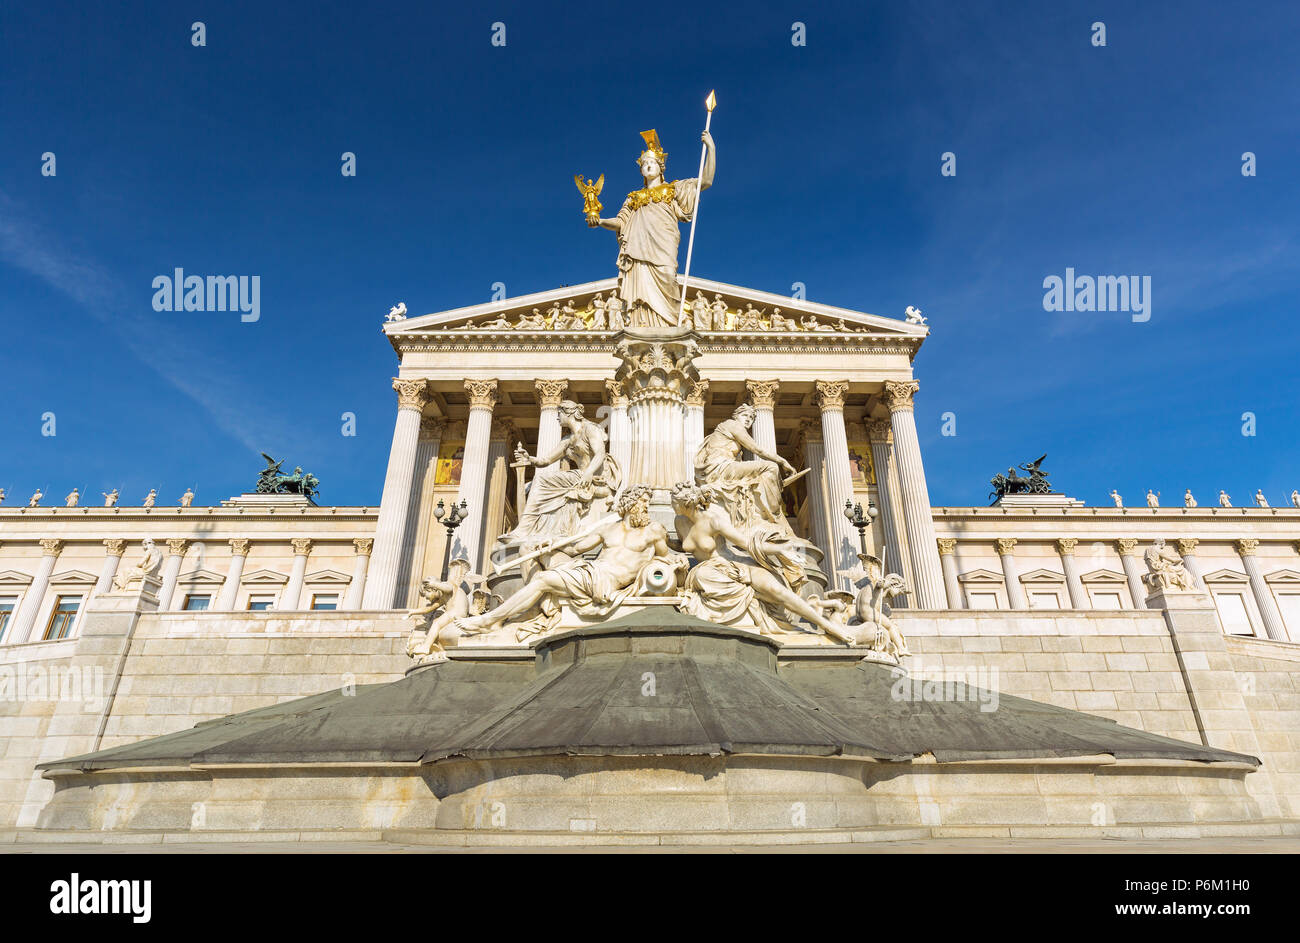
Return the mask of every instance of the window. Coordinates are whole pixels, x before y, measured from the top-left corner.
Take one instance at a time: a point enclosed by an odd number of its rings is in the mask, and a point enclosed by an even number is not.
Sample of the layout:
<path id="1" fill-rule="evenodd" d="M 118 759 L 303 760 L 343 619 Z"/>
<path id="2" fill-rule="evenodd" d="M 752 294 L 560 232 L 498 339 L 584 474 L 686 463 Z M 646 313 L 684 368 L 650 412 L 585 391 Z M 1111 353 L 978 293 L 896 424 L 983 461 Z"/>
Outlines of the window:
<path id="1" fill-rule="evenodd" d="M 1036 591 L 1029 594 L 1030 607 L 1034 609 L 1047 609 L 1058 610 L 1061 608 L 1058 593 L 1050 591 Z"/>
<path id="2" fill-rule="evenodd" d="M 1291 641 L 1300 642 L 1300 593 L 1293 592 L 1277 593 L 1278 606 Z M 0 607 L 3 607 L 3 600 L 0 600 Z M 0 639 L 4 631 L 0 630 Z M 0 614 L 0 620 L 4 616 Z"/>
<path id="3" fill-rule="evenodd" d="M 996 592 L 986 592 L 972 591 L 968 593 L 969 601 L 969 608 L 973 610 L 995 610 L 999 608 L 998 601 L 998 597 Z"/>
<path id="4" fill-rule="evenodd" d="M 184 611 L 204 611 L 209 609 L 211 600 L 210 595 L 204 595 L 188 594 L 185 600 Z"/>
<path id="5" fill-rule="evenodd" d="M 1118 591 L 1100 590 L 1091 592 L 1092 605 L 1094 609 L 1112 609 L 1117 610 L 1123 608 L 1121 597 Z"/>
<path id="6" fill-rule="evenodd" d="M 68 637 L 80 605 L 81 596 L 58 596 L 58 597 L 44 636 L 44 640 L 59 640 Z"/>
<path id="7" fill-rule="evenodd" d="M 5 636 L 14 611 L 17 603 L 17 596 L 0 596 L 0 642 L 3 642 Z"/>
<path id="8" fill-rule="evenodd" d="M 311 610 L 336 610 L 338 607 L 338 598 L 337 594 L 313 594 L 311 605 Z"/>
<path id="9" fill-rule="evenodd" d="M 1246 607 L 1243 594 L 1230 592 L 1213 594 L 1226 634 L 1254 636 L 1255 632 Z"/>
<path id="10" fill-rule="evenodd" d="M 251 595 L 249 599 L 247 607 L 248 611 L 265 611 L 273 608 L 274 600 L 274 596 L 270 595 Z"/>

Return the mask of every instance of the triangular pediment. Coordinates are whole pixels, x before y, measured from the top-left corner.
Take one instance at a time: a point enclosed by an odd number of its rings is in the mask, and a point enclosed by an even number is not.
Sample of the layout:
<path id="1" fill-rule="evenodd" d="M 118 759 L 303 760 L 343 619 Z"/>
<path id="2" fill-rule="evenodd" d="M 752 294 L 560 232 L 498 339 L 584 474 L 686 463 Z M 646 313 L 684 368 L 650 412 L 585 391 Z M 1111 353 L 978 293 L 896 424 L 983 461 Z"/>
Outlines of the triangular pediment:
<path id="1" fill-rule="evenodd" d="M 0 571 L 0 586 L 7 587 L 23 586 L 30 585 L 33 579 L 31 575 L 12 570 Z"/>
<path id="2" fill-rule="evenodd" d="M 1043 568 L 1039 568 L 1021 574 L 1019 578 L 1022 583 L 1064 583 L 1065 579 L 1064 575 L 1055 571 Z"/>
<path id="3" fill-rule="evenodd" d="M 875 336 L 890 335 L 920 342 L 930 331 L 925 325 L 911 323 L 902 318 L 890 318 L 709 280 L 691 277 L 688 295 L 693 298 L 701 291 L 710 301 L 720 296 L 728 310 L 725 334 L 772 334 L 829 335 L 859 334 Z M 453 331 L 478 334 L 570 334 L 601 333 L 589 327 L 556 330 L 553 326 L 556 312 L 568 323 L 576 324 L 569 310 L 584 317 L 585 326 L 593 322 L 595 296 L 610 297 L 618 285 L 614 277 L 470 306 L 385 322 L 382 330 L 392 339 Z M 538 328 L 529 323 L 535 309 L 549 326 Z M 777 313 L 793 326 L 773 328 L 773 315 Z M 758 318 L 744 316 L 751 311 L 758 311 Z M 758 330 L 750 328 L 757 319 Z"/>
<path id="4" fill-rule="evenodd" d="M 75 570 L 67 570 L 50 576 L 50 582 L 60 584 L 81 584 L 85 585 L 97 583 L 97 577 L 94 575 L 85 571 Z"/>
<path id="5" fill-rule="evenodd" d="M 242 582 L 246 584 L 273 585 L 282 585 L 288 583 L 288 576 L 284 574 L 268 569 L 260 569 L 247 574 L 242 577 Z"/>
<path id="6" fill-rule="evenodd" d="M 1124 574 L 1113 570 L 1105 569 L 1097 569 L 1081 575 L 1081 581 L 1098 582 L 1124 583 L 1128 580 Z"/>
<path id="7" fill-rule="evenodd" d="M 986 584 L 991 583 L 997 583 L 999 584 L 1003 582 L 1003 574 L 985 569 L 976 569 L 959 574 L 958 578 L 959 582 L 982 583 Z"/>
<path id="8" fill-rule="evenodd" d="M 310 583 L 331 583 L 346 584 L 351 582 L 351 576 L 343 572 L 331 569 L 324 569 L 306 575 L 305 582 Z"/>
<path id="9" fill-rule="evenodd" d="M 1292 569 L 1285 568 L 1269 572 L 1265 575 L 1266 579 L 1270 581 L 1286 583 L 1300 583 L 1300 572 Z"/>
<path id="10" fill-rule="evenodd" d="M 196 569 L 187 573 L 181 574 L 178 578 L 178 583 L 183 584 L 211 584 L 224 583 L 225 577 L 221 574 L 211 570 L 203 569 Z"/>
<path id="11" fill-rule="evenodd" d="M 1245 583 L 1250 582 L 1246 574 L 1226 569 L 1220 569 L 1209 573 L 1205 574 L 1203 578 L 1206 582 L 1224 582 Z"/>

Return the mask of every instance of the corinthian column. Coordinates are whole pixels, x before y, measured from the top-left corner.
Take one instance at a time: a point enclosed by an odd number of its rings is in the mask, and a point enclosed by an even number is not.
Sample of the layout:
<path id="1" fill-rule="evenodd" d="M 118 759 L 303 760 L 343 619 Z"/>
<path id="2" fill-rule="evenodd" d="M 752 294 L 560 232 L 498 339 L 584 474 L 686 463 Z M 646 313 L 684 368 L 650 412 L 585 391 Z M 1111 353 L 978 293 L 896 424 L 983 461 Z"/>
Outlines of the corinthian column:
<path id="1" fill-rule="evenodd" d="M 301 606 L 301 599 L 308 557 L 312 547 L 312 540 L 308 538 L 294 538 L 290 540 L 293 547 L 294 555 L 290 577 L 282 598 L 280 608 L 287 610 L 299 610 Z"/>
<path id="2" fill-rule="evenodd" d="M 106 556 L 98 579 L 93 592 L 96 596 L 111 591 L 113 580 L 117 572 L 127 542 L 123 539 L 105 539 L 103 543 L 106 550 Z"/>
<path id="3" fill-rule="evenodd" d="M 1062 538 L 1057 541 L 1058 551 L 1062 562 L 1071 608 L 1076 609 L 1087 609 L 1091 608 L 1090 600 L 1083 586 L 1078 572 L 1074 553 L 1078 542 L 1077 538 Z"/>
<path id="4" fill-rule="evenodd" d="M 699 354 L 697 342 L 689 339 L 637 337 L 626 333 L 618 335 L 615 353 L 621 361 L 614 379 L 621 381 L 628 395 L 632 448 L 626 482 L 635 485 L 645 485 L 664 493 L 680 480 L 685 467 L 685 394 L 700 377 L 692 362 Z M 665 498 L 655 500 L 671 514 Z"/>
<path id="5" fill-rule="evenodd" d="M 843 410 L 844 398 L 848 389 L 848 381 L 815 381 L 815 399 L 821 411 L 821 423 L 825 460 L 826 495 L 830 506 L 827 510 L 829 517 L 831 544 L 828 562 L 833 569 L 833 580 L 836 588 L 849 590 L 852 583 L 850 572 L 858 562 L 857 555 L 859 548 L 856 531 L 842 513 L 845 502 L 853 497 L 852 475 Z"/>
<path id="6" fill-rule="evenodd" d="M 604 381 L 609 402 L 609 454 L 615 459 L 624 475 L 628 473 L 631 453 L 630 428 L 628 413 L 628 398 L 621 382 L 612 379 Z"/>
<path id="7" fill-rule="evenodd" d="M 885 538 L 884 552 L 886 571 L 903 576 L 908 587 L 915 587 L 911 569 L 911 564 L 906 552 L 906 542 L 902 522 L 903 514 L 895 484 L 897 476 L 893 454 L 893 439 L 891 425 L 886 421 L 870 421 L 866 425 L 875 473 L 879 507 Z M 961 595 L 959 590 L 955 602 L 949 593 L 950 608 L 961 608 Z M 899 597 L 900 604 L 904 597 Z"/>
<path id="8" fill-rule="evenodd" d="M 1019 572 L 1014 556 L 1014 548 L 1017 542 L 1016 538 L 998 538 L 996 541 L 997 551 L 1001 560 L 1007 592 L 1009 607 L 1013 609 L 1025 609 L 1029 607 L 1019 577 Z"/>
<path id="9" fill-rule="evenodd" d="M 390 609 L 396 604 L 396 587 L 420 434 L 421 414 L 428 401 L 427 382 L 422 379 L 394 379 L 391 384 L 398 395 L 398 409 L 388 466 L 374 538 L 375 546 L 374 557 L 364 599 L 364 608 L 373 610 Z"/>
<path id="10" fill-rule="evenodd" d="M 414 601 L 416 589 L 422 576 L 418 570 L 424 559 L 432 520 L 429 508 L 435 478 L 440 445 L 447 423 L 441 418 L 421 415 L 406 516 L 402 528 L 403 535 L 398 557 L 398 565 L 393 606 L 404 609 Z"/>
<path id="11" fill-rule="evenodd" d="M 957 541 L 955 538 L 937 538 L 947 600 L 949 609 L 961 609 L 965 607 L 956 567 L 954 554 Z"/>
<path id="12" fill-rule="evenodd" d="M 1188 572 L 1193 578 L 1195 584 L 1202 589 L 1206 588 L 1195 551 L 1199 541 L 1195 538 L 1180 538 L 1177 542 L 1179 553 Z"/>
<path id="13" fill-rule="evenodd" d="M 217 611 L 234 611 L 250 544 L 250 540 L 245 538 L 233 538 L 228 541 L 232 554 L 231 561 L 220 592 L 216 607 Z"/>
<path id="14" fill-rule="evenodd" d="M 41 539 L 39 543 L 42 550 L 42 555 L 38 564 L 37 571 L 23 598 L 23 605 L 14 620 L 10 638 L 13 644 L 23 643 L 29 641 L 34 624 L 49 586 L 49 580 L 63 544 L 59 539 Z"/>
<path id="15" fill-rule="evenodd" d="M 483 518 L 482 514 L 486 490 L 493 410 L 499 399 L 497 379 L 468 379 L 463 382 L 469 397 L 470 412 L 467 425 L 465 449 L 458 500 L 466 502 L 468 516 L 456 530 L 453 557 L 462 557 L 470 562 L 472 572 L 477 570 L 481 559 L 480 552 Z"/>
<path id="16" fill-rule="evenodd" d="M 355 552 L 352 576 L 342 608 L 349 610 L 359 609 L 362 603 L 369 561 L 373 546 L 373 538 L 355 538 L 353 542 Z"/>
<path id="17" fill-rule="evenodd" d="M 683 456 L 684 464 L 682 480 L 689 482 L 694 481 L 694 461 L 696 453 L 704 439 L 704 410 L 709 388 L 709 380 L 697 380 L 691 384 L 685 398 L 685 426 Z"/>
<path id="18" fill-rule="evenodd" d="M 505 529 L 505 509 L 509 484 L 509 458 L 519 434 L 512 421 L 495 419 L 492 423 L 487 468 L 487 482 L 484 502 L 481 547 L 479 560 L 488 561 L 497 538 Z"/>
<path id="19" fill-rule="evenodd" d="M 883 392 L 889 409 L 903 502 L 904 526 L 906 531 L 918 606 L 927 609 L 943 608 L 944 593 L 931 508 L 913 412 L 913 398 L 920 386 L 916 380 L 900 382 L 886 381 Z"/>
<path id="20" fill-rule="evenodd" d="M 563 379 L 539 379 L 534 382 L 541 408 L 540 413 L 537 446 L 537 455 L 549 454 L 559 444 L 562 434 L 558 413 L 558 408 L 568 388 L 568 381 Z M 542 470 L 547 471 L 554 470 L 558 465 L 557 461 L 546 466 Z"/>
<path id="21" fill-rule="evenodd" d="M 752 435 L 756 442 L 764 448 L 773 453 L 777 451 L 774 420 L 775 399 L 780 385 L 776 380 L 759 381 L 747 380 L 746 385 L 750 403 L 754 406 L 756 413 L 752 429 Z"/>
<path id="22" fill-rule="evenodd" d="M 1146 589 L 1141 579 L 1141 574 L 1134 551 L 1138 543 L 1136 539 L 1125 538 L 1116 540 L 1116 545 L 1135 609 L 1146 609 Z"/>
<path id="23" fill-rule="evenodd" d="M 1243 539 L 1236 542 L 1238 552 L 1248 576 L 1249 582 L 1258 608 L 1263 618 L 1268 637 L 1273 640 L 1286 641 L 1288 637 L 1275 601 L 1268 587 L 1258 563 L 1256 552 L 1259 541 L 1255 539 Z"/>
<path id="24" fill-rule="evenodd" d="M 161 586 L 158 596 L 158 611 L 168 611 L 171 607 L 171 602 L 174 595 L 182 562 L 189 544 L 188 538 L 172 538 L 166 541 L 169 552 L 164 565 L 161 576 Z"/>
<path id="25" fill-rule="evenodd" d="M 829 577 L 834 580 L 834 561 L 830 555 L 831 536 L 827 505 L 825 469 L 825 453 L 820 424 L 805 419 L 799 424 L 804 466 L 810 471 L 804 478 L 808 494 L 808 515 L 812 541 L 822 553 L 825 566 L 830 569 Z"/>

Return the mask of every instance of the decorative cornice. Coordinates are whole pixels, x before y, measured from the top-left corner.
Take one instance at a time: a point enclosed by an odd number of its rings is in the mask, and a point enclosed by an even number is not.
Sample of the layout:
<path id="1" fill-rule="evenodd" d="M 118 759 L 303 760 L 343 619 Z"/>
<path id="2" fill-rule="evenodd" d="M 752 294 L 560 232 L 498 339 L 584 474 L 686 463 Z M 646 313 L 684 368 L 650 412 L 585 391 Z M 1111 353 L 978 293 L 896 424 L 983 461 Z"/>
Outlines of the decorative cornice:
<path id="1" fill-rule="evenodd" d="M 166 542 L 169 554 L 173 556 L 183 556 L 186 552 L 190 543 L 189 538 L 168 538 Z"/>
<path id="2" fill-rule="evenodd" d="M 311 538 L 291 538 L 291 542 L 295 556 L 307 556 L 311 551 L 313 542 Z"/>
<path id="3" fill-rule="evenodd" d="M 827 381 L 817 380 L 815 384 L 815 393 L 814 398 L 821 411 L 842 410 L 849 385 L 848 380 L 838 381 Z"/>
<path id="4" fill-rule="evenodd" d="M 892 427 L 889 421 L 885 420 L 873 420 L 865 423 L 868 438 L 870 442 L 875 443 L 892 444 L 893 439 L 892 432 Z"/>
<path id="5" fill-rule="evenodd" d="M 102 541 L 106 549 L 106 554 L 110 556 L 122 557 L 126 547 L 126 539 L 109 538 Z"/>
<path id="6" fill-rule="evenodd" d="M 913 380 L 906 381 L 885 381 L 884 386 L 884 399 L 891 412 L 902 410 L 912 410 L 914 397 L 919 388 L 919 381 Z"/>
<path id="7" fill-rule="evenodd" d="M 940 555 L 950 555 L 954 554 L 957 542 L 957 538 L 937 538 L 937 543 Z"/>
<path id="8" fill-rule="evenodd" d="M 1241 556 L 1252 556 L 1255 554 L 1259 544 L 1259 540 L 1252 538 L 1243 538 L 1235 542 L 1238 551 Z"/>
<path id="9" fill-rule="evenodd" d="M 62 540 L 50 538 L 39 539 L 39 544 L 42 549 L 43 555 L 50 556 L 57 556 L 60 552 L 64 543 Z"/>
<path id="10" fill-rule="evenodd" d="M 1190 554 L 1194 554 L 1199 541 L 1197 538 L 1179 538 L 1177 541 L 1178 551 L 1180 555 L 1185 557 Z"/>
<path id="11" fill-rule="evenodd" d="M 465 379 L 464 386 L 469 398 L 469 405 L 471 409 L 493 409 L 499 400 L 497 379 Z"/>
<path id="12" fill-rule="evenodd" d="M 1138 544 L 1138 540 L 1130 538 L 1121 538 L 1116 541 L 1116 545 L 1121 556 L 1127 556 L 1132 554 Z"/>
<path id="13" fill-rule="evenodd" d="M 1078 542 L 1078 538 L 1061 538 L 1056 541 L 1058 552 L 1062 555 L 1070 555 L 1074 553 Z"/>
<path id="14" fill-rule="evenodd" d="M 609 402 L 610 406 L 616 409 L 628 407 L 629 400 L 621 381 L 606 378 L 605 382 L 606 395 Z"/>
<path id="15" fill-rule="evenodd" d="M 558 407 L 568 389 L 568 379 L 538 379 L 534 382 L 541 408 L 545 409 Z"/>
<path id="16" fill-rule="evenodd" d="M 685 398 L 685 404 L 688 406 L 705 407 L 708 397 L 710 381 L 701 379 L 695 381 L 688 387 Z"/>
<path id="17" fill-rule="evenodd" d="M 392 388 L 398 395 L 398 409 L 412 409 L 422 412 L 429 400 L 427 381 L 423 379 L 410 379 L 392 378 Z"/>
<path id="18" fill-rule="evenodd" d="M 370 556 L 373 548 L 373 538 L 353 538 L 355 554 L 363 556 Z"/>
<path id="19" fill-rule="evenodd" d="M 228 540 L 231 549 L 232 555 L 247 557 L 249 550 L 251 541 L 247 538 L 232 538 Z"/>
<path id="20" fill-rule="evenodd" d="M 757 409 L 774 409 L 776 404 L 776 397 L 779 390 L 779 380 L 746 380 L 745 383 L 749 396 L 750 403 Z"/>
<path id="21" fill-rule="evenodd" d="M 1017 538 L 996 538 L 996 545 L 999 556 L 1003 556 L 1013 554 L 1017 542 Z"/>

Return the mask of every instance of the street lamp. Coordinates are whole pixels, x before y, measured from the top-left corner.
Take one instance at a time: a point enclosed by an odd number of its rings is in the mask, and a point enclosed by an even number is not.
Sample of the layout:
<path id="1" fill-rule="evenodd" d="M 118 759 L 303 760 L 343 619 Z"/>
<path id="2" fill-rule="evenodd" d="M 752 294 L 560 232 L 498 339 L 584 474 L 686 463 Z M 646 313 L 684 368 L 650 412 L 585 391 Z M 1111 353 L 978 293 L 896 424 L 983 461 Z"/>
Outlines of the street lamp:
<path id="1" fill-rule="evenodd" d="M 450 509 L 446 508 L 442 499 L 438 501 L 433 514 L 436 520 L 442 524 L 446 530 L 447 535 L 441 579 L 444 583 L 447 579 L 454 532 L 459 525 L 468 517 L 468 506 L 463 497 L 459 505 L 452 503 Z"/>
<path id="2" fill-rule="evenodd" d="M 861 503 L 854 504 L 850 499 L 846 499 L 843 512 L 848 521 L 856 528 L 859 534 L 862 555 L 869 555 L 868 545 L 866 537 L 866 530 L 872 523 L 879 513 L 878 509 L 869 503 L 865 513 Z"/>

